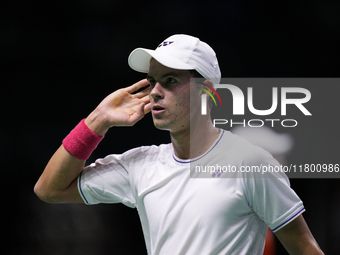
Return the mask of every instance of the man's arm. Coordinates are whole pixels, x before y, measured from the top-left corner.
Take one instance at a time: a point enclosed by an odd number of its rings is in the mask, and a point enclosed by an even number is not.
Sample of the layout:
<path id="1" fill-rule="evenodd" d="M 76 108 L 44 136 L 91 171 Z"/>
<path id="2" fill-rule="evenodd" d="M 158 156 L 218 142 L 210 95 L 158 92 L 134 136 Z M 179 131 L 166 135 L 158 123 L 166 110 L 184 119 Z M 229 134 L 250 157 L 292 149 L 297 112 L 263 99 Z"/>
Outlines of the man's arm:
<path id="1" fill-rule="evenodd" d="M 278 238 L 282 244 L 291 255 L 317 255 L 324 254 L 317 243 L 309 229 L 302 215 L 298 216 L 298 217 L 278 231 L 274 233 Z"/>
<path id="2" fill-rule="evenodd" d="M 144 79 L 127 88 L 118 90 L 106 97 L 90 115 L 86 118 L 85 123 L 88 128 L 98 135 L 103 136 L 111 126 L 132 126 L 141 119 L 151 110 L 149 96 L 149 88 L 135 94 L 132 93 L 148 85 L 148 81 Z M 48 203 L 82 203 L 83 201 L 78 191 L 77 184 L 77 178 L 84 168 L 85 160 L 78 159 L 72 155 L 61 145 L 51 158 L 41 176 L 35 186 L 34 191 L 39 198 Z"/>
<path id="3" fill-rule="evenodd" d="M 34 191 L 39 198 L 44 201 L 50 203 L 82 203 L 83 201 L 78 191 L 76 181 L 78 176 L 83 169 L 86 160 L 80 160 L 76 158 L 66 151 L 62 144 L 59 148 L 51 158 L 46 167 L 35 186 Z"/>

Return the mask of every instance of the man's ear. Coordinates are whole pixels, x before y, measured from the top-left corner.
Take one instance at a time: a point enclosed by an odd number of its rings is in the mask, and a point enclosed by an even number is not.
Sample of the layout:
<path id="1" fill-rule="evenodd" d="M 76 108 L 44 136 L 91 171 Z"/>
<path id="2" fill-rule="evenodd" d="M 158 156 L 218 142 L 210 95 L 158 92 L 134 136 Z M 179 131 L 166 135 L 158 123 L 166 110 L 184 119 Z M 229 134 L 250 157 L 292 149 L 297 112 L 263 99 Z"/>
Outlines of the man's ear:
<path id="1" fill-rule="evenodd" d="M 208 85 L 212 87 L 213 87 L 213 83 L 209 80 L 208 79 L 203 82 L 203 83 Z M 206 86 L 205 88 L 211 93 L 213 94 L 213 91 Z"/>

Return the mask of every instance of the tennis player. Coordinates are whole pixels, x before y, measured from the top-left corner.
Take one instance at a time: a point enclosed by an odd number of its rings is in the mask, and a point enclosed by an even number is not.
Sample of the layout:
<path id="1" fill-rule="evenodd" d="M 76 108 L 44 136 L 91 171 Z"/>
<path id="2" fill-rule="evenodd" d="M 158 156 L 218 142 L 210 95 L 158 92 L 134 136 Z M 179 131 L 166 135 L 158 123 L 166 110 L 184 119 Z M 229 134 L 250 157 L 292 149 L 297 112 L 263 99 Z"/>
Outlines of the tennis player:
<path id="1" fill-rule="evenodd" d="M 141 222 L 148 254 L 204 254 L 263 254 L 266 232 L 268 227 L 273 231 L 290 254 L 323 254 L 303 218 L 302 214 L 305 210 L 303 203 L 290 187 L 287 177 L 283 173 L 275 174 L 269 173 L 263 178 L 258 178 L 256 174 L 242 171 L 224 173 L 219 177 L 201 178 L 190 175 L 192 164 L 203 166 L 213 165 L 226 166 L 230 165 L 239 170 L 244 169 L 248 166 L 278 166 L 279 164 L 268 152 L 229 132 L 216 128 L 212 125 L 209 112 L 205 115 L 201 115 L 201 96 L 204 90 L 198 89 L 191 79 L 200 76 L 204 77 L 206 85 L 212 86 L 219 83 L 221 74 L 215 53 L 209 45 L 195 37 L 184 35 L 173 35 L 165 40 L 154 50 L 137 48 L 130 55 L 128 61 L 131 68 L 140 72 L 147 73 L 147 78 L 125 88 L 120 89 L 107 96 L 87 118 L 81 121 L 66 137 L 47 165 L 35 187 L 35 193 L 43 200 L 50 203 L 84 203 L 90 205 L 101 203 L 121 203 L 132 208 L 137 208 Z M 172 143 L 134 148 L 122 154 L 111 154 L 85 167 L 85 162 L 102 139 L 108 130 L 118 126 L 132 126 L 142 118 L 151 111 L 155 127 L 169 132 Z M 131 133 L 131 139 L 138 134 Z"/>

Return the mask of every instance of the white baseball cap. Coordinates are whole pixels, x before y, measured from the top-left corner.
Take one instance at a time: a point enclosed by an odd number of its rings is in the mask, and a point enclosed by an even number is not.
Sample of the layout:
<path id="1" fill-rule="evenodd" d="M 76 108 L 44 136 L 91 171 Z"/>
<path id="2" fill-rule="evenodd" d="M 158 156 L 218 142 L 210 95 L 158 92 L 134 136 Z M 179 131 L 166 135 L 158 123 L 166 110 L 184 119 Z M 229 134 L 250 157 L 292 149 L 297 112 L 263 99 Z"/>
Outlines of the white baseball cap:
<path id="1" fill-rule="evenodd" d="M 221 74 L 216 55 L 212 48 L 207 44 L 192 36 L 182 34 L 174 35 L 166 39 L 154 50 L 142 48 L 138 48 L 132 51 L 128 59 L 128 63 L 131 68 L 139 72 L 148 73 L 149 71 L 151 57 L 153 58 L 163 65 L 172 69 L 185 70 L 195 70 L 202 75 L 205 79 L 209 79 L 214 84 L 219 84 L 221 78 Z"/>

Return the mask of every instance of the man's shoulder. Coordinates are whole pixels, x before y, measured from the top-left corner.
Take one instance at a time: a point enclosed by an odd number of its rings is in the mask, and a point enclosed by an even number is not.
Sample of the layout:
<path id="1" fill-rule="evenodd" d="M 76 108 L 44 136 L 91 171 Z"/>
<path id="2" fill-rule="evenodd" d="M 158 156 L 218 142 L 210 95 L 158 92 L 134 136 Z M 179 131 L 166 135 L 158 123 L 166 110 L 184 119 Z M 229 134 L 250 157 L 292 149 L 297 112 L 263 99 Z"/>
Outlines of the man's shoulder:
<path id="1" fill-rule="evenodd" d="M 244 158 L 246 160 L 256 161 L 267 158 L 272 158 L 272 155 L 267 151 L 262 148 L 251 143 L 246 139 L 242 137 L 232 133 L 228 131 L 225 132 L 225 137 L 224 142 L 225 146 L 228 146 L 233 155 Z"/>
<path id="2" fill-rule="evenodd" d="M 126 159 L 131 159 L 129 160 L 140 158 L 155 158 L 166 155 L 171 154 L 172 150 L 172 147 L 170 142 L 169 144 L 151 145 L 137 147 L 129 150 L 123 153 L 122 156 Z"/>
<path id="3" fill-rule="evenodd" d="M 90 165 L 90 167 L 94 167 L 103 166 L 107 167 L 111 165 L 122 165 L 127 169 L 131 169 L 131 167 L 138 166 L 138 168 L 143 168 L 143 167 L 159 160 L 163 157 L 164 158 L 171 156 L 172 150 L 171 144 L 163 144 L 159 145 L 142 146 L 131 149 L 121 154 L 110 154 L 103 158 L 100 158 Z"/>
<path id="4" fill-rule="evenodd" d="M 246 139 L 229 131 L 224 131 L 224 136 L 222 140 L 225 143 L 223 144 L 228 144 L 228 147 L 233 150 L 237 150 L 238 152 L 249 153 L 269 153 L 262 148 L 253 144 Z"/>

